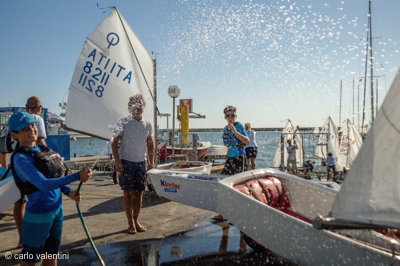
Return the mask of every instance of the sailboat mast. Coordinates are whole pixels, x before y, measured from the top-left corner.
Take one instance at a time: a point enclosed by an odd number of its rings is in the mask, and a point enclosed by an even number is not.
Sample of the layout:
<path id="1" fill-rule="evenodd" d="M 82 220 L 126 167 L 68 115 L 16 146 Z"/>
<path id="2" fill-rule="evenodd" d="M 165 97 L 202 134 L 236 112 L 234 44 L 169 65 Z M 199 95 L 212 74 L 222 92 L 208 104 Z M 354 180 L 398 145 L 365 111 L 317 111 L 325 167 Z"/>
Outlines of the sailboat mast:
<path id="1" fill-rule="evenodd" d="M 156 164 L 160 163 L 158 161 L 159 158 L 158 153 L 157 136 L 158 138 L 158 127 L 157 114 L 158 116 L 157 110 L 158 112 L 157 105 L 157 74 L 156 70 L 157 70 L 156 66 L 157 64 L 156 59 L 153 59 L 153 79 L 154 99 L 154 135 L 155 133 L 154 141 L 155 145 L 154 146 L 154 152 L 156 160 L 155 164 L 156 162 Z"/>
<path id="2" fill-rule="evenodd" d="M 369 39 L 369 27 L 370 29 L 369 23 L 371 22 L 369 19 L 371 16 L 372 15 L 368 12 L 368 21 L 367 36 L 365 44 L 365 62 L 364 81 L 364 88 L 363 107 L 363 115 L 361 123 L 361 129 L 362 133 L 364 133 L 364 129 L 365 113 L 365 101 L 367 94 L 367 84 L 368 66 L 368 57 Z M 371 3 L 371 0 L 369 0 L 369 3 Z M 368 6 L 371 7 L 371 5 Z"/>
<path id="3" fill-rule="evenodd" d="M 360 85 L 361 79 L 359 79 L 358 85 L 357 89 L 358 87 L 357 104 L 357 121 L 358 129 L 360 129 Z"/>
<path id="4" fill-rule="evenodd" d="M 379 89 L 378 82 L 378 77 L 376 80 L 376 97 L 375 95 L 376 99 L 376 115 L 378 112 L 378 87 Z"/>
<path id="5" fill-rule="evenodd" d="M 371 100 L 371 122 L 375 121 L 374 120 L 374 114 L 375 110 L 374 105 L 374 100 L 373 77 L 374 79 L 373 72 L 373 62 L 372 37 L 372 21 L 371 4 L 371 0 L 369 0 L 369 13 L 368 17 L 369 21 L 368 23 L 369 27 L 369 40 L 370 62 L 370 80 Z"/>
<path id="6" fill-rule="evenodd" d="M 353 93 L 352 97 L 353 95 L 352 102 L 352 122 L 354 126 L 354 120 L 355 112 L 354 114 L 355 106 L 355 97 L 354 99 L 355 93 L 355 87 L 354 78 L 353 76 L 352 85 L 352 95 Z"/>
<path id="7" fill-rule="evenodd" d="M 341 117 L 342 101 L 342 79 L 340 82 L 340 98 L 339 113 L 339 127 L 341 127 Z"/>

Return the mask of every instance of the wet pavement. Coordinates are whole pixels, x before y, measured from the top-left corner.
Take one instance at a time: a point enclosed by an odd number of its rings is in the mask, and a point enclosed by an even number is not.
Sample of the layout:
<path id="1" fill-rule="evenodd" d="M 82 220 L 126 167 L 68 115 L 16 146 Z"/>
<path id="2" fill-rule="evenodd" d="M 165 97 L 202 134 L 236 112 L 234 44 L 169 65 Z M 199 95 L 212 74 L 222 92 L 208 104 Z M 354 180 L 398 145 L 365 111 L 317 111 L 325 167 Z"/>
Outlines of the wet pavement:
<path id="1" fill-rule="evenodd" d="M 213 224 L 207 219 L 195 224 L 192 228 L 185 232 L 170 236 L 163 239 L 151 239 L 139 241 L 128 241 L 99 245 L 97 247 L 104 261 L 108 265 L 218 265 L 289 265 L 290 262 L 266 250 L 255 251 L 244 243 L 239 230 L 227 222 Z M 85 265 L 98 265 L 99 262 L 91 248 L 84 248 L 70 250 L 68 264 L 60 260 L 60 265 L 85 263 Z"/>
<path id="2" fill-rule="evenodd" d="M 90 181 L 82 187 L 83 199 L 80 206 L 89 230 L 99 252 L 107 265 L 247 265 L 286 265 L 290 263 L 266 250 L 256 251 L 246 245 L 239 230 L 225 221 L 213 224 L 210 219 L 215 213 L 187 206 L 161 198 L 157 198 L 152 192 L 146 191 L 140 216 L 141 223 L 149 229 L 145 232 L 132 235 L 127 233 L 127 221 L 121 205 L 122 195 L 118 185 L 114 185 L 110 179 L 102 180 L 100 181 Z M 87 239 L 76 211 L 76 207 L 73 201 L 64 198 L 65 219 L 59 265 L 100 265 Z M 0 265 L 17 265 L 20 261 L 17 256 L 20 250 L 15 248 L 18 241 L 18 235 L 13 220 L 11 207 L 2 216 L 0 220 Z M 12 258 L 6 259 L 10 254 Z"/>

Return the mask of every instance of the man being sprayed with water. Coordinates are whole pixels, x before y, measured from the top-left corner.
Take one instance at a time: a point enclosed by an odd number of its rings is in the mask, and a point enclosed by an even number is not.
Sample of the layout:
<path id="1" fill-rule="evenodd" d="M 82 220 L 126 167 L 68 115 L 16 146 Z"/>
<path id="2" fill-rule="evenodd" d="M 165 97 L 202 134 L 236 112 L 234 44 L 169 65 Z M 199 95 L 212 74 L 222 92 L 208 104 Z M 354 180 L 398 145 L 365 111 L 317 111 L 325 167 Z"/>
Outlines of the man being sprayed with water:
<path id="1" fill-rule="evenodd" d="M 228 105 L 224 108 L 224 112 L 225 118 L 228 123 L 228 125 L 224 127 L 223 140 L 224 145 L 228 147 L 228 152 L 226 161 L 223 169 L 221 174 L 228 175 L 233 175 L 245 171 L 246 167 L 246 162 L 245 157 L 244 146 L 248 145 L 250 142 L 244 127 L 241 123 L 235 121 L 236 117 L 236 107 Z M 221 221 L 225 220 L 221 215 L 217 215 L 211 218 L 214 221 Z"/>
<path id="2" fill-rule="evenodd" d="M 137 94 L 129 98 L 128 108 L 132 115 L 124 118 L 117 124 L 116 131 L 116 135 L 112 142 L 112 150 L 115 161 L 115 171 L 120 174 L 119 179 L 120 186 L 123 191 L 123 199 L 125 211 L 128 221 L 128 233 L 133 234 L 146 231 L 146 228 L 139 223 L 138 219 L 142 203 L 142 199 L 146 181 L 146 171 L 152 169 L 154 164 L 154 156 L 153 129 L 151 123 L 145 120 L 142 116 L 145 106 L 145 101 L 142 94 Z"/>
<path id="3" fill-rule="evenodd" d="M 250 142 L 244 127 L 241 123 L 235 122 L 236 116 L 236 108 L 233 106 L 227 106 L 224 110 L 225 119 L 229 124 L 224 128 L 223 139 L 224 145 L 228 147 L 228 151 L 227 158 L 222 174 L 232 175 L 245 171 L 246 163 L 244 155 L 244 146 L 248 145 Z"/>

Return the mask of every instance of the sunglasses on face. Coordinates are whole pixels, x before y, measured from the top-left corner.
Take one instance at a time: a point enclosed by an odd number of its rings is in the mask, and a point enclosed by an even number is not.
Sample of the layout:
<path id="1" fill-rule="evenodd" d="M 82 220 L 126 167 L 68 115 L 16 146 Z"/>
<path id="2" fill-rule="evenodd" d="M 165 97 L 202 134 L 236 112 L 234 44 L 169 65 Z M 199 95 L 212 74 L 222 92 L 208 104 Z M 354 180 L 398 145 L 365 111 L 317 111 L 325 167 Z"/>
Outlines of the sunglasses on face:
<path id="1" fill-rule="evenodd" d="M 225 118 L 234 118 L 237 116 L 234 114 L 229 114 L 225 115 Z"/>
<path id="2" fill-rule="evenodd" d="M 33 109 L 43 107 L 40 105 L 38 106 L 33 106 L 29 107 L 29 109 Z"/>

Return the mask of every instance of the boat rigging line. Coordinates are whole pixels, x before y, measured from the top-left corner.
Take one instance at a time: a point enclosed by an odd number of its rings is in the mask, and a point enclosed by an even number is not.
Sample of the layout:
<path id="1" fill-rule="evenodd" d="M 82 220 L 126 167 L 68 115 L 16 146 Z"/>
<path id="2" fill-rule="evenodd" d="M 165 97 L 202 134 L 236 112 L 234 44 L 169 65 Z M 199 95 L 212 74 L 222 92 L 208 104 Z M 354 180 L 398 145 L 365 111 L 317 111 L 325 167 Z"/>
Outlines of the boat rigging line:
<path id="1" fill-rule="evenodd" d="M 148 90 L 151 96 L 156 110 L 159 116 L 160 114 L 160 112 L 157 106 L 157 104 L 156 99 L 151 90 L 148 83 L 146 76 L 145 76 L 141 65 L 139 60 L 138 60 L 137 56 L 127 32 L 125 26 L 123 22 L 120 14 L 117 8 L 115 7 L 113 7 L 116 11 L 120 20 L 122 26 L 126 35 L 131 48 L 142 75 L 146 84 Z M 157 61 L 153 60 L 154 63 Z"/>

